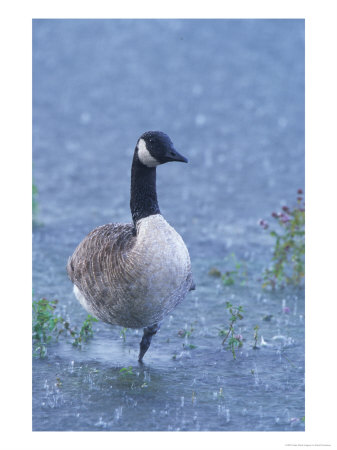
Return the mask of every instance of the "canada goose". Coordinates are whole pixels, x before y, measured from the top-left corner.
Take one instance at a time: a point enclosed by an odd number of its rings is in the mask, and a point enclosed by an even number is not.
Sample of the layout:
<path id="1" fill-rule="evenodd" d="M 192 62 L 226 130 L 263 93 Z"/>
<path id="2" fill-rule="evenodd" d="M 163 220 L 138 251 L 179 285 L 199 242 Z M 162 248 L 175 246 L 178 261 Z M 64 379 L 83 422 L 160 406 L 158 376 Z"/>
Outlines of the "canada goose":
<path id="1" fill-rule="evenodd" d="M 138 139 L 133 158 L 131 173 L 131 193 L 130 206 L 133 224 L 106 224 L 95 229 L 84 238 L 68 261 L 67 272 L 74 285 L 74 292 L 81 305 L 92 315 L 105 322 L 128 328 L 144 328 L 138 360 L 142 362 L 143 357 L 150 345 L 152 337 L 158 330 L 162 319 L 176 307 L 184 298 L 189 290 L 193 290 L 195 286 L 192 277 L 189 253 L 181 237 L 166 221 L 160 213 L 156 191 L 156 166 L 173 161 L 187 162 L 187 159 L 178 153 L 167 135 L 158 131 L 150 131 L 145 133 Z"/>

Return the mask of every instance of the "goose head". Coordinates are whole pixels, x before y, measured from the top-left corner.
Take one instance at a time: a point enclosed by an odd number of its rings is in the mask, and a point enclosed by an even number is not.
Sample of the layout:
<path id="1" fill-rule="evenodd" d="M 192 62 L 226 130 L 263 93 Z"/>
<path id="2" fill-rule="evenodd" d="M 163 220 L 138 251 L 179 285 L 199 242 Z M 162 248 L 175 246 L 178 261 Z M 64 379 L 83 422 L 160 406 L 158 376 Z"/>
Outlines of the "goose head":
<path id="1" fill-rule="evenodd" d="M 138 157 L 139 162 L 146 167 L 153 168 L 161 164 L 174 161 L 184 162 L 187 163 L 188 161 L 186 158 L 176 151 L 170 138 L 165 133 L 158 131 L 147 131 L 138 140 L 135 152 Z"/>

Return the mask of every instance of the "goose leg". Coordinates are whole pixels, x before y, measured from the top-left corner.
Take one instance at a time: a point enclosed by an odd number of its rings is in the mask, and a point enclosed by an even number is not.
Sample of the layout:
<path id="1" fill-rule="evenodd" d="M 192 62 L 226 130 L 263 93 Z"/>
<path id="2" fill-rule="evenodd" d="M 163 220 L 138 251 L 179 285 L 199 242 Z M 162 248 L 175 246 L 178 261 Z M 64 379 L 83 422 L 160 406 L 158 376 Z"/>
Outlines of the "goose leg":
<path id="1" fill-rule="evenodd" d="M 154 325 L 144 328 L 143 332 L 143 336 L 142 339 L 140 343 L 140 350 L 138 360 L 140 362 L 142 362 L 143 357 L 150 346 L 153 334 L 154 335 L 159 330 L 160 326 L 159 324 L 154 324 Z"/>

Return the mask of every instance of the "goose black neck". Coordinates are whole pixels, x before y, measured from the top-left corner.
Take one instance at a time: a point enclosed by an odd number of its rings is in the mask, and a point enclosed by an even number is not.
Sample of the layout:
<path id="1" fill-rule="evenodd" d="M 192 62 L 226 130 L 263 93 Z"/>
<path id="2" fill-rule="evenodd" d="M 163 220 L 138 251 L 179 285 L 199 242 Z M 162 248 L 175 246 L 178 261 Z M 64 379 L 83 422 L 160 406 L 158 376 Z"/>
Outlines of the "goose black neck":
<path id="1" fill-rule="evenodd" d="M 157 198 L 156 187 L 156 168 L 150 168 L 143 165 L 139 160 L 137 155 L 135 154 L 132 165 L 131 174 L 131 192 L 130 205 L 132 217 L 135 226 L 140 219 L 156 214 L 160 214 Z"/>

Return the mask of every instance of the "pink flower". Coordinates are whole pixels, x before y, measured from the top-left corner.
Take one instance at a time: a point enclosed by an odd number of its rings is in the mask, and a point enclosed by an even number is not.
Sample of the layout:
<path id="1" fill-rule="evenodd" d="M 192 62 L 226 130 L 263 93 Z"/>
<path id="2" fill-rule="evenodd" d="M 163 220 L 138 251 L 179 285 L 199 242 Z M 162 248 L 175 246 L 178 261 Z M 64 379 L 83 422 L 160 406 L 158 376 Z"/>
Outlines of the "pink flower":
<path id="1" fill-rule="evenodd" d="M 290 217 L 286 214 L 281 213 L 283 214 L 280 215 L 280 219 L 282 223 L 286 223 L 290 221 Z"/>
<path id="2" fill-rule="evenodd" d="M 290 308 L 286 306 L 286 307 L 283 308 L 283 313 L 287 314 L 290 313 Z"/>

